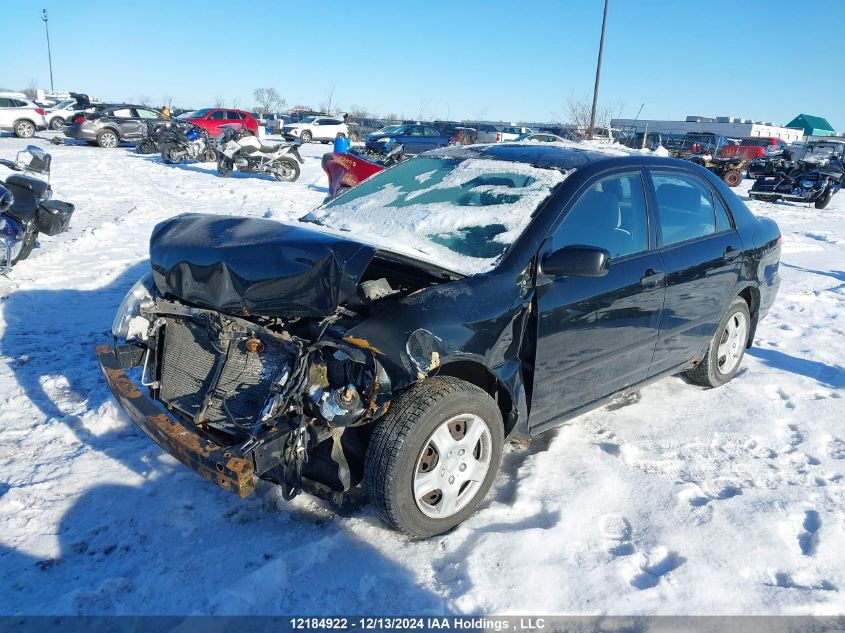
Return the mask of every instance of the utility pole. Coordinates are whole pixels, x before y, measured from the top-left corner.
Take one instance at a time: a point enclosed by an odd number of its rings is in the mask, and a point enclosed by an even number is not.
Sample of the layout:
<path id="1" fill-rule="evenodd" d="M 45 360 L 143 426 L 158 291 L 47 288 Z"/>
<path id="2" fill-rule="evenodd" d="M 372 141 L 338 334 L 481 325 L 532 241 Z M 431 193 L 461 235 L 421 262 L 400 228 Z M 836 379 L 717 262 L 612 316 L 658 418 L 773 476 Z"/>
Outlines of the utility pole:
<path id="1" fill-rule="evenodd" d="M 45 24 L 45 28 L 47 40 L 48 52 L 48 57 L 50 73 L 50 78 L 51 92 L 54 92 L 53 78 L 52 65 L 50 45 L 49 34 L 48 21 L 48 17 L 47 10 L 43 8 L 42 19 Z"/>
<path id="2" fill-rule="evenodd" d="M 608 8 L 608 0 L 605 0 L 599 50 L 597 64 L 596 76 L 590 121 L 587 133 L 587 137 L 592 139 L 594 134 L 596 112 L 601 68 L 604 42 L 606 21 Z"/>

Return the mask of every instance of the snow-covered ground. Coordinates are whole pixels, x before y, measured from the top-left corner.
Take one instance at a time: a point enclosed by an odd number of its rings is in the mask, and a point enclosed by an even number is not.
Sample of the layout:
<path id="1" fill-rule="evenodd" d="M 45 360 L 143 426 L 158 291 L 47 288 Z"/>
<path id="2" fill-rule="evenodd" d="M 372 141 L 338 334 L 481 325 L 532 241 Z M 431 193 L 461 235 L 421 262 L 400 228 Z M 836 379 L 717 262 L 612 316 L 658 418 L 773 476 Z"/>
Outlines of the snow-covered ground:
<path id="1" fill-rule="evenodd" d="M 364 504 L 338 516 L 328 504 L 304 495 L 287 504 L 270 484 L 244 502 L 199 478 L 156 447 L 116 408 L 101 378 L 92 349 L 104 337 L 124 292 L 144 269 L 149 231 L 161 219 L 189 210 L 291 219 L 316 206 L 327 193 L 319 158 L 328 146 L 307 145 L 301 179 L 292 185 L 254 176 L 217 177 L 211 164 L 170 165 L 120 149 L 49 145 L 44 134 L 36 142 L 54 154 L 54 196 L 77 204 L 70 233 L 48 239 L 0 285 L 0 613 L 123 614 L 251 613 L 406 613 L 410 612 L 624 614 L 845 613 L 845 228 L 845 194 L 839 194 L 826 211 L 790 204 L 751 203 L 755 211 L 778 220 L 784 237 L 781 292 L 734 382 L 709 392 L 673 377 L 642 390 L 634 397 L 583 416 L 536 440 L 530 448 L 507 447 L 501 471 L 481 511 L 451 534 L 414 543 L 382 527 L 372 509 Z M 24 141 L 0 138 L 0 156 L 11 157 Z"/>

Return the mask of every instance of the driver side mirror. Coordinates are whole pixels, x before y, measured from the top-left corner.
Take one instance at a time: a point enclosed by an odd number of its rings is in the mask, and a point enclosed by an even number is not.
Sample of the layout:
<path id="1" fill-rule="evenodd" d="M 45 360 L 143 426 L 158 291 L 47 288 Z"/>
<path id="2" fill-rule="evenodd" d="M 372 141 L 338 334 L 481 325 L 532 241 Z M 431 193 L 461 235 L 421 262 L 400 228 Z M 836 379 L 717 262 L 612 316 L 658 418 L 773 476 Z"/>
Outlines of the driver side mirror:
<path id="1" fill-rule="evenodd" d="M 44 160 L 46 156 L 46 152 L 41 148 L 37 146 L 31 145 L 27 145 L 25 149 L 28 152 L 37 159 Z"/>
<path id="2" fill-rule="evenodd" d="M 589 246 L 572 245 L 556 250 L 544 257 L 541 263 L 541 270 L 544 274 L 557 277 L 562 276 L 597 277 L 606 275 L 610 267 L 610 253 L 605 249 Z"/>

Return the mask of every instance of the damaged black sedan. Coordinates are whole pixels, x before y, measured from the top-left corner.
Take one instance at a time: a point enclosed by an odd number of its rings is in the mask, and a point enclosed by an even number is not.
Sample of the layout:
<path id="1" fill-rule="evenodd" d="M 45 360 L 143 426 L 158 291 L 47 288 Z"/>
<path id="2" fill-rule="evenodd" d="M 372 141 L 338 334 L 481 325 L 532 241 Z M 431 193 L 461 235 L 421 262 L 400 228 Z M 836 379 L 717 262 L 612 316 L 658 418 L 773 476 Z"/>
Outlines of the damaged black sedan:
<path id="1" fill-rule="evenodd" d="M 730 381 L 777 291 L 780 234 L 774 221 L 755 217 L 716 176 L 689 162 L 635 155 L 617 156 L 570 147 L 502 144 L 435 150 L 382 172 L 294 223 L 197 214 L 179 216 L 157 225 L 150 242 L 151 271 L 126 296 L 113 323 L 114 346 L 102 345 L 97 351 L 112 392 L 134 421 L 164 449 L 205 478 L 243 497 L 253 492 L 256 476 L 281 485 L 287 498 L 307 488 L 340 494 L 362 484 L 384 522 L 409 534 L 424 537 L 444 532 L 469 517 L 492 486 L 506 439 L 527 439 L 653 379 L 683 372 L 694 382 L 711 387 Z"/>

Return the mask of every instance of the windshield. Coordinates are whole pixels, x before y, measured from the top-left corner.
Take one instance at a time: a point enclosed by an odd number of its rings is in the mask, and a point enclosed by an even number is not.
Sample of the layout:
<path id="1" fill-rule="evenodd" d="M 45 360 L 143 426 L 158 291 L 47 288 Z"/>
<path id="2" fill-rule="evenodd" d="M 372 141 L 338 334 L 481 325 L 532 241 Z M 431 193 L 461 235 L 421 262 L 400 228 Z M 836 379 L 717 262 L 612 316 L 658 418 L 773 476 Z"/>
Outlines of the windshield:
<path id="1" fill-rule="evenodd" d="M 389 125 L 382 128 L 375 133 L 378 134 L 402 134 L 405 130 L 407 126 L 399 125 Z"/>
<path id="2" fill-rule="evenodd" d="M 178 115 L 176 118 L 182 120 L 192 118 L 196 118 L 198 115 L 198 113 L 193 111 L 189 111 Z"/>
<path id="3" fill-rule="evenodd" d="M 809 160 L 819 160 L 829 158 L 833 155 L 842 156 L 845 145 L 836 143 L 811 143 L 807 145 L 803 158 Z"/>
<path id="4" fill-rule="evenodd" d="M 203 116 L 212 110 L 212 108 L 205 108 L 195 111 L 193 114 L 193 118 L 198 118 Z"/>
<path id="5" fill-rule="evenodd" d="M 71 106 L 76 104 L 76 100 L 71 99 L 69 100 L 65 100 L 58 103 L 51 107 L 55 109 L 65 109 Z"/>
<path id="6" fill-rule="evenodd" d="M 424 157 L 401 163 L 395 167 L 375 175 L 344 194 L 302 218 L 330 229 L 355 233 L 357 237 L 389 250 L 432 262 L 442 267 L 467 274 L 482 272 L 493 267 L 529 224 L 533 213 L 565 177 L 564 173 L 551 169 L 541 169 L 525 163 L 480 158 Z"/>

